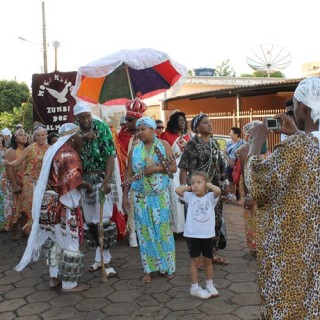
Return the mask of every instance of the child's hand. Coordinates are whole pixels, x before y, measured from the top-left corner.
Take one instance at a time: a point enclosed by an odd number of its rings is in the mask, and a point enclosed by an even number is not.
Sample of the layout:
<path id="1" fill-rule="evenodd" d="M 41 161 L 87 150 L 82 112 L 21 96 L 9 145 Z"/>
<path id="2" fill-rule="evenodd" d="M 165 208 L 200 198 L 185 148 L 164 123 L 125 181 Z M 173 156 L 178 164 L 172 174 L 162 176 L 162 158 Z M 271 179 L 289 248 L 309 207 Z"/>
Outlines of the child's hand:
<path id="1" fill-rule="evenodd" d="M 210 182 L 207 182 L 206 185 L 207 189 L 211 189 L 215 186 Z"/>

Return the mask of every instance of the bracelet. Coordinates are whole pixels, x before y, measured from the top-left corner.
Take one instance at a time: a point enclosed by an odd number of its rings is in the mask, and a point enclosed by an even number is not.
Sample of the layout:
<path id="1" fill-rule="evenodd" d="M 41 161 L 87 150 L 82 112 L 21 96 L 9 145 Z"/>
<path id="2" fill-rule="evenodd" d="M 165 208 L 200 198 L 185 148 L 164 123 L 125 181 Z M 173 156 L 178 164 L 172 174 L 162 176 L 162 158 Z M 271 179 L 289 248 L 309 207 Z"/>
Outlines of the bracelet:
<path id="1" fill-rule="evenodd" d="M 248 160 L 250 157 L 254 159 L 251 160 L 253 161 L 261 160 L 260 159 L 259 155 L 255 154 L 252 154 L 248 155 Z"/>

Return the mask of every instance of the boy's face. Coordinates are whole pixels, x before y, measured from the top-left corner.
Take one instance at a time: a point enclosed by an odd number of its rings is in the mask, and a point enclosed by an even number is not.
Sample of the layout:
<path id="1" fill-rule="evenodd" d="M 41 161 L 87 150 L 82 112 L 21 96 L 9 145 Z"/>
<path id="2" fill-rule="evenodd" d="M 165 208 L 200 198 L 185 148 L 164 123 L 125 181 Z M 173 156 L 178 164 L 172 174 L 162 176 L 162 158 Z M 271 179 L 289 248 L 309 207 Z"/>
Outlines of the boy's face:
<path id="1" fill-rule="evenodd" d="M 191 186 L 192 192 L 198 196 L 202 196 L 206 194 L 206 180 L 201 176 L 196 175 L 192 177 L 191 182 Z"/>

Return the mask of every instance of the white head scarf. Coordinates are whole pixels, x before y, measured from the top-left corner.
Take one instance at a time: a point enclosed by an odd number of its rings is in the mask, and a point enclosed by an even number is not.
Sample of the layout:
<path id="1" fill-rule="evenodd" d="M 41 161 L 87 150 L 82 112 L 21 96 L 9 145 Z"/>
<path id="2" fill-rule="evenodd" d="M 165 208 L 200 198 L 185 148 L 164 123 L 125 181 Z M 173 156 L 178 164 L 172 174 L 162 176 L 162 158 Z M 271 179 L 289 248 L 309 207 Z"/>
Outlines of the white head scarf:
<path id="1" fill-rule="evenodd" d="M 250 122 L 245 125 L 244 125 L 243 129 L 243 133 L 246 135 L 250 135 L 252 129 L 257 126 L 263 123 L 262 121 L 258 120 L 254 120 Z"/>
<path id="2" fill-rule="evenodd" d="M 33 194 L 32 213 L 33 222 L 32 227 L 31 233 L 30 233 L 27 246 L 19 264 L 15 268 L 16 271 L 22 271 L 26 265 L 32 261 L 36 261 L 39 259 L 41 252 L 41 247 L 45 242 L 49 234 L 45 231 L 40 229 L 39 224 L 39 220 L 42 200 L 44 195 L 48 179 L 53 158 L 57 152 L 67 141 L 70 138 L 79 131 L 79 127 L 75 124 L 71 123 L 66 123 L 61 126 L 59 130 L 59 138 L 56 143 L 47 150 L 43 159 L 43 164 L 41 170 L 40 175 Z"/>
<path id="3" fill-rule="evenodd" d="M 0 131 L 4 134 L 2 135 L 9 136 L 10 136 L 10 139 L 12 135 L 10 130 L 7 128 L 5 128 Z"/>
<path id="4" fill-rule="evenodd" d="M 85 102 L 83 101 L 79 101 L 73 108 L 73 112 L 76 117 L 79 114 L 86 112 L 91 112 L 90 106 Z"/>
<path id="5" fill-rule="evenodd" d="M 294 93 L 294 96 L 298 101 L 303 103 L 303 104 L 311 109 L 311 118 L 313 119 L 314 123 L 318 120 L 320 119 L 320 77 L 312 77 L 304 79 L 300 82 Z"/>

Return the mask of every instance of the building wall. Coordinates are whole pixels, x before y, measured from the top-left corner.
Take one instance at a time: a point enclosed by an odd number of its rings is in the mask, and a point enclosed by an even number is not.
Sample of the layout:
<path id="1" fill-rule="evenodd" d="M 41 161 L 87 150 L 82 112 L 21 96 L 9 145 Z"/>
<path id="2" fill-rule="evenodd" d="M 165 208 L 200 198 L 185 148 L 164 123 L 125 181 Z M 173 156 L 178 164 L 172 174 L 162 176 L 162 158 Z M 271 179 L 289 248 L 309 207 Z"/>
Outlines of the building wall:
<path id="1" fill-rule="evenodd" d="M 213 98 L 201 99 L 190 100 L 189 98 L 185 99 L 178 100 L 172 101 L 167 101 L 167 110 L 165 110 L 165 118 L 167 119 L 170 115 L 173 110 L 178 109 L 184 112 L 188 115 L 192 115 L 197 114 L 201 112 L 206 113 L 231 113 L 237 109 L 237 102 L 236 97 L 232 97 L 228 98 Z M 285 101 L 293 97 L 293 92 L 288 92 L 280 95 L 274 94 L 260 96 L 246 97 L 240 97 L 240 106 L 239 111 L 250 111 L 251 108 L 255 110 L 261 110 L 280 109 L 284 108 Z"/>
<path id="2" fill-rule="evenodd" d="M 311 61 L 313 62 L 304 63 L 302 66 L 302 72 L 304 76 L 320 76 L 320 61 Z"/>

